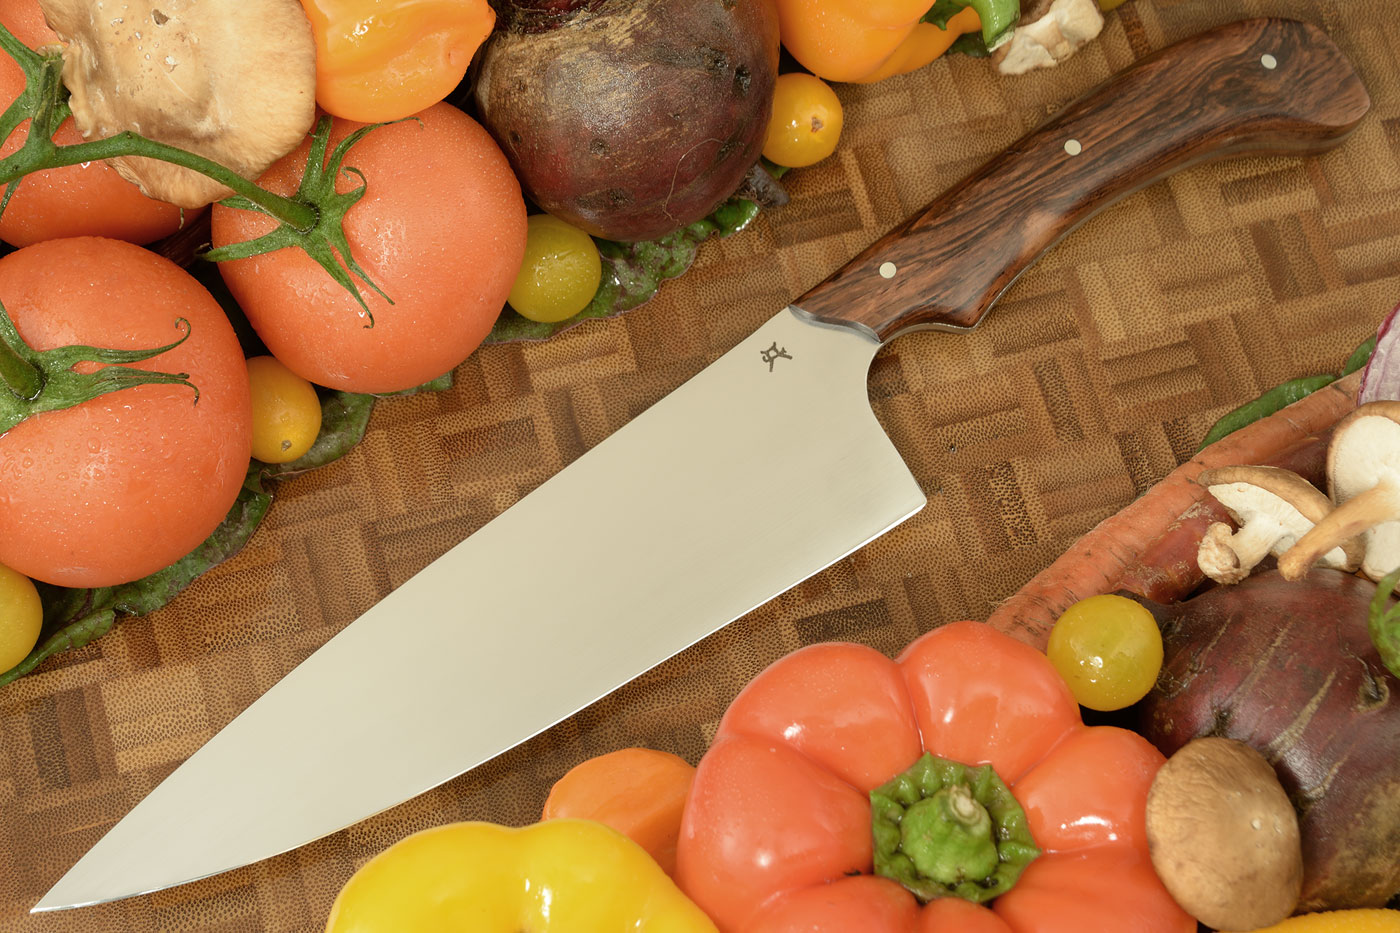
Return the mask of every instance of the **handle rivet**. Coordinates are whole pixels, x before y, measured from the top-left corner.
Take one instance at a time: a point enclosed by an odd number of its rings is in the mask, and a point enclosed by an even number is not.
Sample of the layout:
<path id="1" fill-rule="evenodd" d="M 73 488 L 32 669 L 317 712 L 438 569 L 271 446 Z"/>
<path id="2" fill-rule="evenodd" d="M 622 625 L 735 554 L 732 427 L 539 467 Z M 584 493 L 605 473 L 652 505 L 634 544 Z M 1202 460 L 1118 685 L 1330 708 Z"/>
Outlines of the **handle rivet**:
<path id="1" fill-rule="evenodd" d="M 1261 56 L 1260 62 L 1264 68 L 1271 70 L 1275 69 L 1279 63 L 1273 54 L 1266 53 Z"/>
<path id="2" fill-rule="evenodd" d="M 896 265 L 892 262 L 886 261 L 879 266 L 878 271 L 880 276 L 886 279 L 891 279 L 896 275 L 897 269 Z"/>
<path id="3" fill-rule="evenodd" d="M 1082 151 L 1082 145 L 1077 139 L 1069 139 L 1064 144 L 1064 149 L 1066 153 L 1072 156 L 1078 156 Z"/>

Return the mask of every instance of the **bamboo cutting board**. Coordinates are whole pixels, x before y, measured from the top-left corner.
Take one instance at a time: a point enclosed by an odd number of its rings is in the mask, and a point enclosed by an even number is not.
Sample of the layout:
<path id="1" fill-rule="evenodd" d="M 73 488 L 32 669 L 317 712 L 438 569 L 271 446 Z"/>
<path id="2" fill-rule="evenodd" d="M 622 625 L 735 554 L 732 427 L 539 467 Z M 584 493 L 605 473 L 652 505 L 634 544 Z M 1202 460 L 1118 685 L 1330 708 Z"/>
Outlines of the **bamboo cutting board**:
<path id="1" fill-rule="evenodd" d="M 38 673 L 0 690 L 0 931 L 48 931 L 318 931 L 335 894 L 357 865 L 411 831 L 462 818 L 522 825 L 535 820 L 551 783 L 581 759 L 622 746 L 647 745 L 698 760 L 725 705 L 748 679 L 782 654 L 815 640 L 856 639 L 892 654 L 918 634 L 954 618 L 981 618 L 1075 540 L 1189 456 L 1216 417 L 1283 380 L 1334 370 L 1400 298 L 1400 22 L 1381 0 L 1136 0 L 1110 14 L 1102 37 L 1059 68 L 1014 78 L 995 76 L 987 62 L 956 57 L 874 86 L 840 86 L 847 126 L 836 157 L 786 177 L 792 200 L 736 236 L 704 245 L 694 267 L 648 304 L 615 319 L 588 322 L 542 342 L 486 346 L 459 368 L 451 391 L 380 402 L 364 441 L 342 461 L 280 484 L 269 518 L 244 551 L 154 614 L 125 622 L 95 645 L 50 661 Z M 904 336 L 880 353 L 870 375 L 871 404 L 930 499 L 924 511 L 903 526 L 534 740 L 422 797 L 297 851 L 210 880 L 110 905 L 32 918 L 26 911 L 105 831 L 197 747 L 325 640 L 418 570 L 730 347 L 774 312 L 1065 103 L 1150 51 L 1220 23 L 1267 14 L 1308 20 L 1325 29 L 1359 69 L 1373 99 L 1373 109 L 1343 147 L 1317 159 L 1246 159 L 1195 168 L 1136 195 L 1080 228 L 1019 280 L 977 332 Z M 553 554 L 540 542 L 539 583 L 548 586 L 553 562 L 607 560 L 606 554 Z M 473 717 L 489 710 L 423 710 L 423 716 Z M 530 679 L 530 645 L 508 662 Z"/>

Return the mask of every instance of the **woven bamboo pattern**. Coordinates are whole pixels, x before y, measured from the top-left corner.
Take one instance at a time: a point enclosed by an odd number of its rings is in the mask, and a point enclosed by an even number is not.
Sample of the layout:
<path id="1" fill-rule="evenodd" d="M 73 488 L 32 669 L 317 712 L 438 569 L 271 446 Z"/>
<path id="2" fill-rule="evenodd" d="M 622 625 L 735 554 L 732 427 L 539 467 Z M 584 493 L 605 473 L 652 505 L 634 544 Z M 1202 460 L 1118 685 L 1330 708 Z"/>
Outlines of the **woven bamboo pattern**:
<path id="1" fill-rule="evenodd" d="M 1285 379 L 1335 370 L 1400 299 L 1400 23 L 1381 0 L 1134 0 L 1111 14 L 1102 37 L 1060 67 L 1015 78 L 997 77 L 987 62 L 957 57 L 873 86 L 838 86 L 847 114 L 837 156 L 785 178 L 792 200 L 738 235 L 706 243 L 689 273 L 665 284 L 656 300 L 614 319 L 587 322 L 543 342 L 486 346 L 458 369 L 452 390 L 379 403 L 364 442 L 340 462 L 280 484 L 269 518 L 240 555 L 199 580 L 172 603 L 0 690 L 0 930 L 22 933 L 319 931 L 337 890 L 359 864 L 409 832 L 461 818 L 521 825 L 535 820 L 551 783 L 581 759 L 627 745 L 648 745 L 698 761 L 728 700 L 759 670 L 786 652 L 817 640 L 856 639 L 892 655 L 916 635 L 949 620 L 981 617 L 1077 538 L 1188 457 L 1218 416 Z M 110 827 L 186 757 L 301 660 L 389 591 L 664 395 L 948 186 L 1078 95 L 1150 51 L 1222 22 L 1262 15 L 1291 16 L 1321 25 L 1359 68 L 1374 109 L 1342 147 L 1318 158 L 1253 158 L 1199 166 L 1133 196 L 1074 232 L 1016 283 L 974 333 L 905 335 L 882 350 L 869 377 L 870 403 L 929 498 L 927 507 L 909 522 L 563 723 L 476 770 L 357 826 L 268 861 L 169 891 L 78 911 L 31 917 L 26 911 Z M 489 710 L 423 712 L 470 717 Z"/>

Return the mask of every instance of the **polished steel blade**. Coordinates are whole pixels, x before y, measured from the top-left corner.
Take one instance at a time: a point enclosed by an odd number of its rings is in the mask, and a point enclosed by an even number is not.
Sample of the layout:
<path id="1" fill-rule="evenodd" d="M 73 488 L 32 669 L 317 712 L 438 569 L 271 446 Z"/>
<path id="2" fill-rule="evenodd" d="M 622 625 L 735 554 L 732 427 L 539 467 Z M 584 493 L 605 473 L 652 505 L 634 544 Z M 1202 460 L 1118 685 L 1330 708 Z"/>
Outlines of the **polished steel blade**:
<path id="1" fill-rule="evenodd" d="M 174 886 L 280 854 L 412 798 L 528 739 L 851 552 L 918 511 L 926 499 L 870 410 L 865 379 L 878 342 L 857 330 L 820 325 L 787 308 L 719 360 L 419 573 L 326 643 L 188 759 L 91 849 L 34 908 L 37 912 L 93 904 Z M 568 556 L 599 554 L 607 559 L 552 562 L 542 585 L 538 556 L 555 551 Z"/>

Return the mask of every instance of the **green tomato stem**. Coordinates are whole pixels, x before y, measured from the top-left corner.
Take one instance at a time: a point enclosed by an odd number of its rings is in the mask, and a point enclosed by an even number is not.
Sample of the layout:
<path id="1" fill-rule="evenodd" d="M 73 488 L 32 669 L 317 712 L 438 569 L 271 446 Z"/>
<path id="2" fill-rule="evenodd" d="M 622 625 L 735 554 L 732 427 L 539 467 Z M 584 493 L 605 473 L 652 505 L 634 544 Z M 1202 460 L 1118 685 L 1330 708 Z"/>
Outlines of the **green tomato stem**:
<path id="1" fill-rule="evenodd" d="M 9 317 L 0 305 L 0 379 L 14 398 L 22 402 L 29 402 L 37 398 L 43 389 L 44 381 L 40 368 L 29 361 L 20 347 L 27 349 Z"/>
<path id="2" fill-rule="evenodd" d="M 948 895 L 982 903 L 1010 889 L 1028 864 L 1040 854 L 1031 835 L 1022 808 L 989 764 L 974 768 L 926 754 L 910 768 L 870 793 L 875 873 L 899 882 L 924 902 Z"/>
<path id="3" fill-rule="evenodd" d="M 193 402 L 198 403 L 199 391 L 186 373 L 171 373 L 135 368 L 126 364 L 145 361 L 177 347 L 187 339 L 191 331 L 190 323 L 182 317 L 173 321 L 181 336 L 169 344 L 148 349 L 126 350 L 78 345 L 61 346 L 42 351 L 31 348 L 19 334 L 4 306 L 0 304 L 0 373 L 10 391 L 8 395 L 0 394 L 0 436 L 35 414 L 74 407 L 105 394 L 134 386 L 153 384 L 177 384 L 193 389 Z M 106 364 L 89 372 L 79 371 L 78 364 L 87 362 Z"/>
<path id="4" fill-rule="evenodd" d="M 316 224 L 320 214 L 313 206 L 273 193 L 251 182 L 229 169 L 205 157 L 127 131 L 103 139 L 65 146 L 56 146 L 41 168 L 52 168 L 125 156 L 143 156 L 188 168 L 223 184 L 281 222 L 300 232 L 310 231 Z M 6 164 L 22 153 L 18 153 L 0 162 L 0 184 L 7 184 L 35 169 L 27 167 L 13 168 Z"/>

